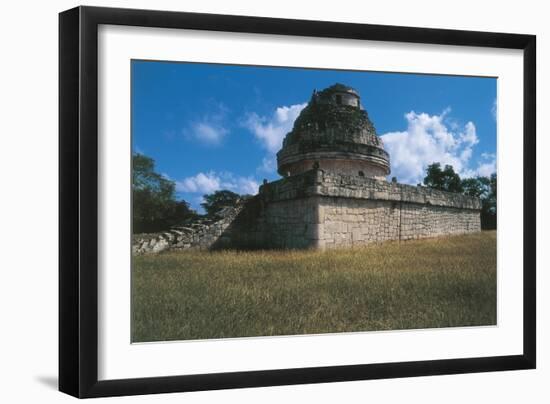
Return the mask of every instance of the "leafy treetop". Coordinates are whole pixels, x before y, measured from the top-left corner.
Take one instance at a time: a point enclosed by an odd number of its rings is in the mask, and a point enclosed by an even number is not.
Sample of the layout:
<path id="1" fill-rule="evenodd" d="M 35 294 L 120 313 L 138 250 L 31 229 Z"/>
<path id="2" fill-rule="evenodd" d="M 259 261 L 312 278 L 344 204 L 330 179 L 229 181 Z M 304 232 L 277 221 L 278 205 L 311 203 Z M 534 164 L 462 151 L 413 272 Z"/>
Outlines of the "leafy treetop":
<path id="1" fill-rule="evenodd" d="M 427 174 L 423 182 L 428 187 L 445 191 L 461 193 L 463 190 L 462 182 L 459 175 L 456 173 L 451 165 L 445 165 L 444 169 L 441 169 L 441 164 L 437 162 L 432 164 L 427 167 Z"/>
<path id="2" fill-rule="evenodd" d="M 191 208 L 185 200 L 176 200 L 175 191 L 175 183 L 155 171 L 155 163 L 153 159 L 140 153 L 137 153 L 132 156 L 132 162 L 133 166 L 132 177 L 133 215 L 133 233 L 155 232 L 169 229 L 172 226 L 179 224 L 183 221 L 197 215 Z"/>
<path id="3" fill-rule="evenodd" d="M 218 213 L 225 207 L 232 206 L 240 199 L 240 195 L 231 191 L 227 190 L 220 190 L 210 194 L 203 196 L 204 202 L 200 204 L 206 212 L 207 216 L 214 216 Z"/>
<path id="4" fill-rule="evenodd" d="M 452 166 L 447 165 L 442 170 L 440 163 L 434 163 L 428 166 L 423 183 L 427 186 L 433 188 L 451 192 L 463 193 L 463 194 L 480 198 L 482 206 L 481 213 L 481 224 L 483 229 L 496 229 L 497 209 L 497 175 L 493 174 L 489 177 L 480 176 L 476 177 L 461 179 L 459 175 L 454 170 Z"/>

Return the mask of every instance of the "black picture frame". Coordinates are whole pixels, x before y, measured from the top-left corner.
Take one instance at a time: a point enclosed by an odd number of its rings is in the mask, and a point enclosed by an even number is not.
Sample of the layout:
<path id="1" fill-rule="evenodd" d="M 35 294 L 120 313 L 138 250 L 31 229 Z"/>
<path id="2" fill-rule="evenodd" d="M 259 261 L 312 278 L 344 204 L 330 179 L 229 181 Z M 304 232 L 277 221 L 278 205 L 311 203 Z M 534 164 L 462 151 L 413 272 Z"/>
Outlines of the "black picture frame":
<path id="1" fill-rule="evenodd" d="M 92 7 L 78 7 L 59 14 L 59 218 L 59 390 L 79 398 L 283 385 L 495 371 L 536 368 L 536 164 L 535 160 L 536 134 L 536 36 L 527 35 L 419 28 L 286 19 Z M 523 290 L 523 354 L 506 356 L 288 369 L 98 381 L 98 115 L 98 28 L 99 24 L 168 28 L 382 41 L 518 49 L 523 50 L 524 66 L 523 113 L 524 169 Z"/>

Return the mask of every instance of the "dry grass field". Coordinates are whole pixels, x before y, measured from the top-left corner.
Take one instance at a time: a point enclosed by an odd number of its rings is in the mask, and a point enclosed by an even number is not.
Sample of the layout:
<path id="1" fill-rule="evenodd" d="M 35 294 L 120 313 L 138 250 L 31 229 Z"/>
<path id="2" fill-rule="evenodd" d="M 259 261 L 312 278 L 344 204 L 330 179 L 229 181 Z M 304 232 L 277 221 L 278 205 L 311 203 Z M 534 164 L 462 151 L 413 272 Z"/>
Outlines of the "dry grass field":
<path id="1" fill-rule="evenodd" d="M 132 279 L 132 338 L 133 342 L 282 335 L 487 325 L 496 324 L 496 231 L 487 231 L 475 234 L 398 243 L 392 242 L 360 248 L 323 251 L 257 251 L 243 252 L 229 251 L 211 252 L 187 251 L 134 257 Z"/>

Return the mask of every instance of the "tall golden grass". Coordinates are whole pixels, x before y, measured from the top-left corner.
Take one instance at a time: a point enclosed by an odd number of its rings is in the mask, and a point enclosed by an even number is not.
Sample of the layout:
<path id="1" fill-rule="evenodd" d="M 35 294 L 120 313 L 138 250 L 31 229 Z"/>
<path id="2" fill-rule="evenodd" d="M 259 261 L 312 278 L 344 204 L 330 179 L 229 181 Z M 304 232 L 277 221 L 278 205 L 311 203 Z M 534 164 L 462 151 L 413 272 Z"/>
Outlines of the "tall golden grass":
<path id="1" fill-rule="evenodd" d="M 132 275 L 132 338 L 133 342 L 326 333 L 423 328 L 496 325 L 496 232 L 482 232 L 474 234 L 398 243 L 392 242 L 359 248 L 323 251 L 257 251 L 245 252 L 229 251 L 211 252 L 187 251 L 134 257 Z"/>

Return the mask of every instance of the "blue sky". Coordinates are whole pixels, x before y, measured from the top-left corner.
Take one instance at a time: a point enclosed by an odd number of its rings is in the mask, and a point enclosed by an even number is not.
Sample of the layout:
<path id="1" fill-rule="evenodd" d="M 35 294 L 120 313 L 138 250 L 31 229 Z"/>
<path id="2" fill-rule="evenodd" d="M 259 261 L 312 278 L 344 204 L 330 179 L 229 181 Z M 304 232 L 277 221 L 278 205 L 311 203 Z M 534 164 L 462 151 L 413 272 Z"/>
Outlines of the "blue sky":
<path id="1" fill-rule="evenodd" d="M 392 173 L 400 182 L 414 184 L 422 180 L 426 166 L 435 161 L 453 165 L 462 176 L 489 175 L 496 170 L 496 95 L 497 79 L 472 77 L 306 69 L 144 61 L 132 61 L 132 132 L 133 150 L 147 155 L 155 159 L 157 170 L 176 182 L 177 195 L 198 209 L 203 195 L 219 189 L 229 189 L 239 193 L 254 193 L 264 178 L 271 180 L 277 179 L 275 156 L 285 135 L 315 89 L 320 90 L 338 82 L 354 87 L 360 93 L 362 102 L 390 154 Z"/>

